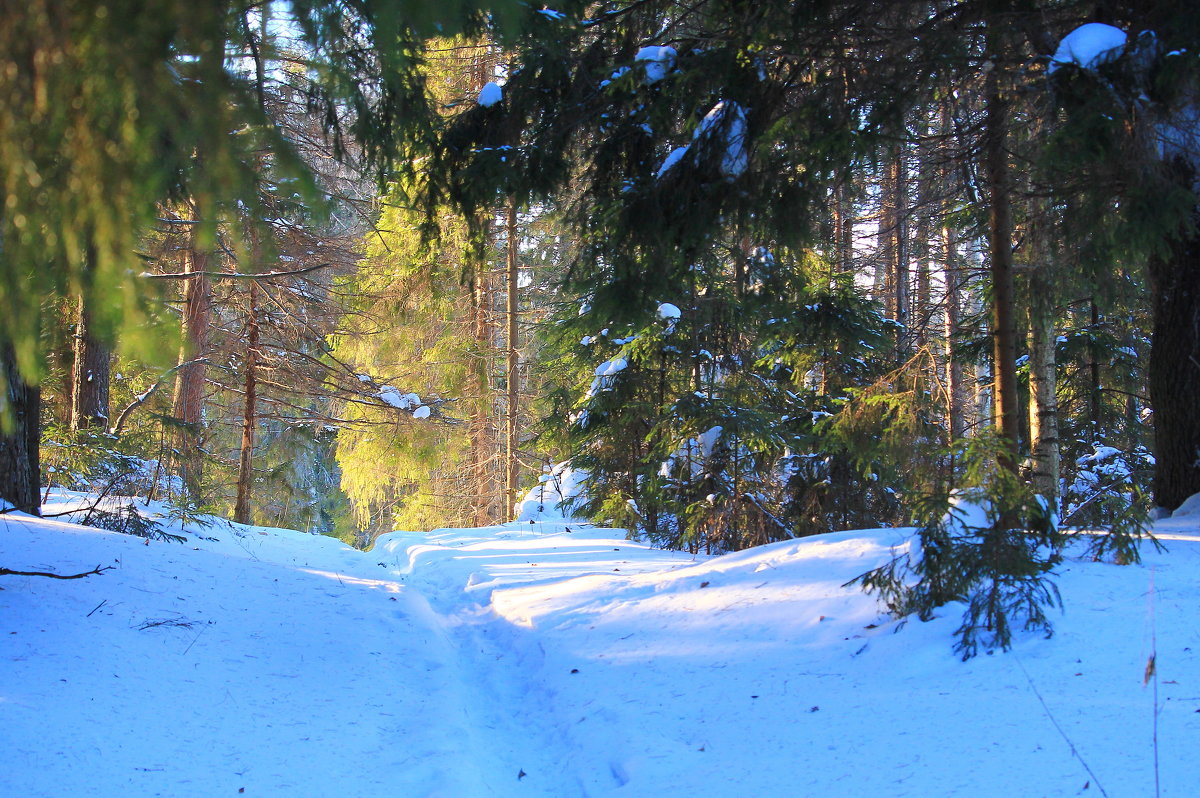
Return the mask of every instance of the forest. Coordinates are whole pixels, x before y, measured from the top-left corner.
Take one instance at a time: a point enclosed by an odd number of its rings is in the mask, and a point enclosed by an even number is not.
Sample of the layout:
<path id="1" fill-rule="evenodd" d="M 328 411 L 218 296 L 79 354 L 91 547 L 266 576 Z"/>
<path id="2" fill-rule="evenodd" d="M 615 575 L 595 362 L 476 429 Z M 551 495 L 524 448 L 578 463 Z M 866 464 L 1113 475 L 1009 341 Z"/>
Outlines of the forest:
<path id="1" fill-rule="evenodd" d="M 209 513 L 248 523 L 320 532 L 367 549 L 384 532 L 507 522 L 524 495 L 548 496 L 583 474 L 572 510 L 663 548 L 715 554 L 834 530 L 914 524 L 924 533 L 920 588 L 908 589 L 901 563 L 862 578 L 897 608 L 920 612 L 1003 575 L 1039 591 L 1063 529 L 1104 529 L 1095 554 L 1130 561 L 1152 515 L 1167 515 L 1200 489 L 1200 109 L 1200 21 L 1190 3 L 1051 0 L 809 1 L 631 0 L 562 3 L 282 0 L 34 0 L 0 11 L 0 368 L 0 492 L 10 508 L 35 514 L 50 487 L 164 500 L 181 520 Z M 986 507 L 985 534 L 955 536 L 939 518 L 965 495 Z M 97 504 L 84 523 L 154 536 L 134 513 Z M 993 592 L 978 609 L 990 626 L 1008 599 Z"/>

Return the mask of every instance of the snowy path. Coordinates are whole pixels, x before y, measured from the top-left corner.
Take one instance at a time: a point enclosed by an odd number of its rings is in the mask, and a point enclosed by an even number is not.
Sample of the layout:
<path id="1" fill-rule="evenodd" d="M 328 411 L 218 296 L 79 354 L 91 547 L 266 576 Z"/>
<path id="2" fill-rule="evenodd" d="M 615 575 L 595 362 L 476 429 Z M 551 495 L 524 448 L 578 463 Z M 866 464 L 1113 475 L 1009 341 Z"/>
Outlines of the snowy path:
<path id="1" fill-rule="evenodd" d="M 1200 550 L 1194 518 L 1159 524 L 1172 549 L 1133 568 L 1069 561 L 1059 577 L 1068 608 L 1052 641 L 1024 637 L 1013 652 L 960 663 L 949 649 L 957 612 L 895 632 L 870 599 L 840 585 L 884 557 L 903 533 L 884 530 L 842 533 L 699 560 L 630 543 L 617 531 L 544 524 L 386 536 L 371 553 L 287 530 L 221 527 L 184 545 L 152 543 L 45 520 L 0 518 L 0 567 L 66 572 L 113 564 L 105 575 L 67 582 L 9 575 L 0 581 L 0 784 L 0 796 L 450 796 L 914 796 L 1153 795 L 1153 720 L 1157 711 L 1162 796 L 1191 796 L 1200 782 L 1200 762 L 1192 751 L 1200 730 Z M 1148 654 L 1158 653 L 1158 702 L 1142 682 Z"/>

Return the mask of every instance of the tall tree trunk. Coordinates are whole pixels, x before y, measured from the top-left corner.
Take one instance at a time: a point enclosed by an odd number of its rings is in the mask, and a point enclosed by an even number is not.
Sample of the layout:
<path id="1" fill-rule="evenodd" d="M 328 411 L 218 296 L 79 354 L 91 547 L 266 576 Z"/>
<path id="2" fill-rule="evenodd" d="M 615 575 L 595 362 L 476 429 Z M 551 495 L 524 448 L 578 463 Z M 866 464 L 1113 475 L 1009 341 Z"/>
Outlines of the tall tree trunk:
<path id="1" fill-rule="evenodd" d="M 201 276 L 185 280 L 182 317 L 182 334 L 183 342 L 180 355 L 181 366 L 178 370 L 173 401 L 173 415 L 184 427 L 177 430 L 174 439 L 182 480 L 193 493 L 198 489 L 202 476 L 202 460 L 199 450 L 199 438 L 203 415 L 203 402 L 206 366 L 197 360 L 206 356 L 208 349 L 208 331 L 211 314 L 211 283 L 208 277 Z M 209 254 L 198 249 L 194 229 L 186 255 L 186 273 L 201 273 L 209 271 Z"/>
<path id="2" fill-rule="evenodd" d="M 1153 327 L 1148 377 L 1150 400 L 1154 415 L 1155 454 L 1154 499 L 1158 506 L 1174 511 L 1193 494 L 1200 493 L 1200 410 L 1196 404 L 1200 393 L 1200 235 L 1190 231 L 1172 245 L 1168 256 L 1152 258 L 1149 268 L 1153 314 Z M 1174 166 L 1182 173 L 1179 178 L 1183 185 L 1190 186 L 1195 173 L 1178 161 Z M 1194 221 L 1200 225 L 1199 206 L 1194 213 Z"/>
<path id="3" fill-rule="evenodd" d="M 1008 443 L 1000 466 L 1015 472 L 1017 467 L 1019 431 L 1016 366 L 1016 339 L 1009 168 L 1006 141 L 1009 113 L 1008 101 L 1002 94 L 996 69 L 991 69 L 986 78 L 986 109 L 983 148 L 989 204 L 989 256 L 993 290 L 992 307 L 992 322 L 995 418 L 997 431 Z"/>
<path id="4" fill-rule="evenodd" d="M 1031 273 L 1029 286 L 1030 298 L 1028 342 L 1029 346 L 1029 362 L 1030 398 L 1029 407 L 1031 482 L 1034 491 L 1050 500 L 1055 507 L 1059 493 L 1060 462 L 1055 345 L 1057 336 L 1054 320 L 1054 307 L 1051 301 L 1052 289 L 1043 272 L 1046 266 L 1040 266 Z"/>
<path id="5" fill-rule="evenodd" d="M 5 391 L 0 397 L 0 497 L 21 511 L 35 515 L 40 515 L 39 487 L 40 481 L 39 445 L 40 441 L 40 389 L 26 381 L 18 371 L 15 353 L 10 343 L 0 343 L 0 390 Z"/>
<path id="6" fill-rule="evenodd" d="M 1089 347 L 1089 400 L 1090 438 L 1092 443 L 1099 443 L 1101 436 L 1103 408 L 1101 379 L 1100 374 L 1100 363 L 1095 342 L 1100 331 L 1101 319 L 1098 307 L 1093 297 L 1090 302 L 1090 331 L 1092 343 Z"/>
<path id="7" fill-rule="evenodd" d="M 75 431 L 94 428 L 104 429 L 108 424 L 110 373 L 110 349 L 95 336 L 89 300 L 84 296 L 80 296 L 77 310 L 74 343 L 74 364 L 72 372 L 71 411 L 70 427 Z"/>
<path id="8" fill-rule="evenodd" d="M 941 232 L 944 260 L 945 307 L 944 312 L 945 327 L 944 331 L 945 345 L 944 355 L 946 380 L 947 428 L 950 442 L 962 438 L 967 426 L 966 422 L 967 404 L 963 364 L 954 352 L 954 345 L 958 339 L 961 314 L 961 281 L 955 232 L 950 225 L 944 223 Z"/>
<path id="9" fill-rule="evenodd" d="M 506 440 L 505 519 L 514 511 L 518 492 L 519 404 L 519 381 L 518 298 L 519 294 L 518 277 L 517 205 L 515 200 L 510 200 L 506 217 L 507 251 L 506 339 L 507 347 L 507 387 Z"/>
<path id="10" fill-rule="evenodd" d="M 244 407 L 237 484 L 237 496 L 234 511 L 234 522 L 248 524 L 252 523 L 251 500 L 253 473 L 253 450 L 257 416 L 256 400 L 257 384 L 257 364 L 259 337 L 259 324 L 257 316 L 257 282 L 250 279 L 248 301 L 248 327 L 244 382 Z"/>
<path id="11" fill-rule="evenodd" d="M 474 484 L 474 523 L 480 527 L 493 522 L 494 485 L 493 472 L 495 451 L 493 437 L 490 433 L 492 402 L 489 368 L 493 355 L 488 312 L 491 296 L 487 283 L 486 264 L 477 264 L 471 285 L 472 309 L 475 344 L 475 361 L 472 367 L 474 387 L 477 403 L 470 422 L 471 472 Z"/>
<path id="12" fill-rule="evenodd" d="M 892 291 L 890 298 L 892 302 L 891 315 L 898 325 L 897 346 L 899 360 L 903 362 L 911 354 L 910 259 L 908 240 L 908 221 L 909 213 L 907 168 L 905 160 L 905 147 L 902 142 L 895 145 L 889 160 L 887 172 L 887 191 L 890 197 L 887 204 L 889 214 L 888 227 L 891 283 Z"/>

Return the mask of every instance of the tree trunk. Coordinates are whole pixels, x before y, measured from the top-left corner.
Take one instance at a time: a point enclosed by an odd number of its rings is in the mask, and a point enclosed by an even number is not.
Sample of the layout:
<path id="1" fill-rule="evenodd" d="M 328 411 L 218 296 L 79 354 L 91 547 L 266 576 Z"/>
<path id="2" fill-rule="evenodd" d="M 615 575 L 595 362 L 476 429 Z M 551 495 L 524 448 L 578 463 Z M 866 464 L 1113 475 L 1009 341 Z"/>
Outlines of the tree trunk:
<path id="1" fill-rule="evenodd" d="M 247 352 L 245 363 L 244 396 L 244 408 L 237 483 L 237 496 L 234 511 L 234 522 L 249 524 L 253 521 L 250 505 L 253 474 L 253 454 L 254 438 L 257 419 L 256 406 L 257 377 L 256 373 L 259 337 L 259 325 L 257 315 L 257 281 L 249 280 Z"/>
<path id="2" fill-rule="evenodd" d="M 1042 273 L 1046 266 L 1040 266 L 1030 276 L 1030 301 L 1028 338 L 1030 363 L 1030 399 L 1029 406 L 1031 481 L 1034 491 L 1051 501 L 1052 506 L 1056 506 L 1059 493 L 1060 459 L 1055 348 L 1057 333 L 1054 323 L 1054 309 L 1051 300 L 1052 290 Z"/>
<path id="3" fill-rule="evenodd" d="M 108 423 L 110 375 L 110 349 L 95 337 L 89 301 L 81 295 L 78 305 L 74 343 L 74 364 L 72 372 L 71 411 L 70 427 L 75 431 L 93 428 L 105 429 Z"/>
<path id="4" fill-rule="evenodd" d="M 1100 373 L 1100 362 L 1096 352 L 1097 347 L 1095 341 L 1100 331 L 1101 319 L 1098 306 L 1093 298 L 1090 302 L 1090 324 L 1089 328 L 1092 342 L 1089 347 L 1089 397 L 1090 439 L 1093 444 L 1099 443 L 1101 434 L 1103 409 L 1101 380 Z"/>
<path id="5" fill-rule="evenodd" d="M 475 344 L 475 361 L 472 366 L 474 389 L 477 400 L 476 407 L 470 420 L 471 474 L 474 485 L 474 524 L 483 526 L 493 522 L 494 483 L 492 470 L 494 463 L 494 438 L 490 429 L 492 402 L 489 368 L 493 355 L 488 313 L 491 297 L 487 284 L 488 277 L 484 264 L 478 264 L 471 286 L 472 309 Z"/>
<path id="6" fill-rule="evenodd" d="M 1172 511 L 1193 494 L 1200 493 L 1200 410 L 1196 404 L 1200 393 L 1200 236 L 1192 233 L 1174 243 L 1167 257 L 1152 258 L 1149 268 L 1153 314 L 1153 327 L 1148 377 L 1150 400 L 1154 415 L 1155 457 L 1154 498 L 1157 505 Z M 1190 169 L 1182 168 L 1183 178 L 1190 184 L 1193 174 Z M 1200 208 L 1196 208 L 1195 219 L 1200 223 Z"/>
<path id="7" fill-rule="evenodd" d="M 507 347 L 507 380 L 505 514 L 506 519 L 514 510 L 518 493 L 519 401 L 518 281 L 517 206 L 515 200 L 510 200 L 506 217 L 507 251 L 506 339 Z"/>
<path id="8" fill-rule="evenodd" d="M 203 416 L 203 403 L 206 366 L 201 362 L 189 362 L 205 356 L 208 349 L 208 331 L 211 314 L 211 283 L 208 277 L 203 276 L 185 280 L 182 319 L 182 334 L 183 342 L 180 354 L 180 366 L 177 376 L 173 401 L 173 415 L 184 427 L 176 430 L 173 447 L 177 450 L 181 477 L 190 491 L 196 492 L 202 477 L 202 459 L 199 452 L 200 432 Z M 187 253 L 185 270 L 189 273 L 200 273 L 210 270 L 209 254 L 197 249 L 194 233 Z"/>
<path id="9" fill-rule="evenodd" d="M 947 431 L 951 442 L 963 437 L 967 426 L 965 417 L 967 405 L 963 364 L 954 354 L 954 345 L 958 338 L 961 313 L 961 286 L 955 233 L 949 225 L 944 223 L 941 231 L 944 257 L 944 267 L 943 276 L 945 288 L 944 330 L 945 346 L 944 352 L 946 381 Z"/>
<path id="10" fill-rule="evenodd" d="M 897 340 L 898 359 L 903 362 L 911 352 L 910 263 L 908 241 L 908 185 L 904 143 L 898 143 L 894 148 L 889 161 L 887 174 L 888 212 L 888 236 L 890 241 L 888 249 L 891 260 L 889 265 L 892 303 L 891 316 L 898 323 Z"/>
<path id="11" fill-rule="evenodd" d="M 1009 166 L 1005 147 L 1009 113 L 1008 102 L 1000 90 L 996 68 L 987 74 L 985 128 L 983 140 L 984 162 L 989 198 L 989 247 L 990 269 L 993 284 L 992 319 L 994 386 L 994 416 L 998 433 L 1007 440 L 1005 455 L 1001 457 L 1001 466 L 1013 472 L 1017 469 L 1019 432 L 1016 367 L 1016 341 Z"/>
<path id="12" fill-rule="evenodd" d="M 39 446 L 40 442 L 40 389 L 26 382 L 17 370 L 15 353 L 11 344 L 1 343 L 0 348 L 0 389 L 5 391 L 0 398 L 0 497 L 14 506 L 17 510 L 36 515 L 40 514 L 39 488 L 40 484 Z"/>

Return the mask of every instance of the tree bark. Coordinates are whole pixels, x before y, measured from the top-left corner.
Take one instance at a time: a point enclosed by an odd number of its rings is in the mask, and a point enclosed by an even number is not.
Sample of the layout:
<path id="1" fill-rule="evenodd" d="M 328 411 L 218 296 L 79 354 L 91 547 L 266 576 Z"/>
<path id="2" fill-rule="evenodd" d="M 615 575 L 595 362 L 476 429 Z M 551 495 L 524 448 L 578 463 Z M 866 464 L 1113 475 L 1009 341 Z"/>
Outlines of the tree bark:
<path id="1" fill-rule="evenodd" d="M 1196 404 L 1200 393 L 1200 236 L 1192 232 L 1175 242 L 1167 256 L 1152 258 L 1149 269 L 1153 315 L 1153 327 L 1148 377 L 1150 400 L 1154 415 L 1155 456 L 1154 499 L 1158 506 L 1174 511 L 1193 494 L 1200 493 L 1200 410 Z M 1194 175 L 1191 169 L 1176 163 L 1183 179 L 1190 185 Z M 1199 206 L 1194 213 L 1195 221 L 1200 223 Z"/>
<path id="2" fill-rule="evenodd" d="M 507 253 L 506 339 L 507 347 L 507 380 L 505 518 L 514 511 L 518 491 L 519 399 L 518 282 L 517 206 L 515 200 L 510 200 L 506 217 Z"/>
<path id="3" fill-rule="evenodd" d="M 202 275 L 185 281 L 182 318 L 182 346 L 173 401 L 173 415 L 183 426 L 175 431 L 174 442 L 182 479 L 193 493 L 201 483 L 203 466 L 199 451 L 200 431 L 203 418 L 203 402 L 206 365 L 200 361 L 208 352 L 208 332 L 211 315 L 211 280 L 202 274 L 209 270 L 209 254 L 198 250 L 194 235 L 185 256 L 187 260 L 185 273 Z"/>
<path id="4" fill-rule="evenodd" d="M 964 388 L 965 383 L 963 364 L 954 352 L 954 345 L 958 338 L 961 313 L 961 286 L 955 233 L 948 224 L 944 224 L 941 231 L 944 259 L 943 281 L 945 286 L 944 331 L 944 351 L 946 382 L 947 428 L 950 442 L 960 439 L 965 434 L 967 401 Z"/>
<path id="5" fill-rule="evenodd" d="M 91 312 L 87 298 L 80 295 L 77 311 L 74 344 L 74 362 L 72 374 L 71 411 L 70 426 L 73 431 L 95 428 L 102 430 L 107 427 L 109 410 L 110 366 L 110 348 L 95 337 Z"/>
<path id="6" fill-rule="evenodd" d="M 259 337 L 259 325 L 257 315 L 257 283 L 253 280 L 249 284 L 247 350 L 245 364 L 244 395 L 244 407 L 237 484 L 237 496 L 234 511 L 234 522 L 248 524 L 252 523 L 251 500 L 253 473 L 253 450 L 256 425 L 257 360 Z"/>
<path id="7" fill-rule="evenodd" d="M 12 344 L 0 342 L 0 388 L 4 393 L 0 400 L 0 498 L 6 500 L 18 510 L 35 515 L 40 515 L 39 487 L 40 483 L 39 445 L 40 441 L 40 389 L 26 381 L 18 371 Z"/>
<path id="8" fill-rule="evenodd" d="M 986 79 L 986 109 L 983 146 L 989 201 L 989 246 L 990 270 L 993 286 L 991 335 L 993 340 L 994 397 L 994 415 L 997 431 L 1008 442 L 1000 466 L 1015 472 L 1017 467 L 1019 432 L 1016 367 L 1016 339 L 1009 168 L 1006 141 L 1009 113 L 1008 102 L 1000 90 L 997 68 L 992 68 Z"/>
<path id="9" fill-rule="evenodd" d="M 887 172 L 887 195 L 889 252 L 892 293 L 890 297 L 892 301 L 891 316 L 898 323 L 897 340 L 898 361 L 904 362 L 911 353 L 910 263 L 908 241 L 908 185 L 904 143 L 897 143 L 890 156 Z"/>
<path id="10" fill-rule="evenodd" d="M 1054 309 L 1051 301 L 1052 289 L 1042 272 L 1046 267 L 1041 265 L 1030 276 L 1030 300 L 1028 337 L 1030 364 L 1029 378 L 1030 382 L 1029 422 L 1030 434 L 1031 484 L 1035 492 L 1051 500 L 1052 505 L 1057 506 L 1061 463 L 1058 424 L 1056 357 L 1055 349 L 1057 334 L 1054 322 Z"/>

